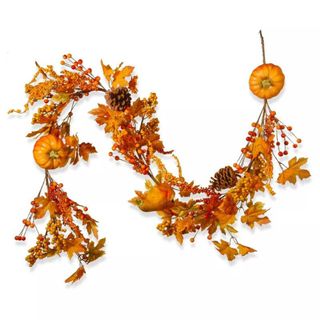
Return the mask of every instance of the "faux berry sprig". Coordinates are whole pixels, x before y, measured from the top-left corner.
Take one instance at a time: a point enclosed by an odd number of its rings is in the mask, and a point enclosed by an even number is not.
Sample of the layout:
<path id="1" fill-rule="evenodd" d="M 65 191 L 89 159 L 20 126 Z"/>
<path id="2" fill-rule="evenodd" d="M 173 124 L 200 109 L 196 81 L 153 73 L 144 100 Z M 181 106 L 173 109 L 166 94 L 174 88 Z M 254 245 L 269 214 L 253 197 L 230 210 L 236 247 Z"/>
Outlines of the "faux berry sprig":
<path id="1" fill-rule="evenodd" d="M 97 149 L 89 143 L 80 143 L 77 135 L 71 134 L 71 122 L 73 114 L 79 100 L 93 92 L 103 90 L 98 78 L 92 75 L 91 70 L 84 67 L 81 60 L 74 60 L 70 53 L 63 57 L 62 64 L 70 67 L 72 71 L 64 70 L 59 74 L 55 72 L 52 66 L 42 67 L 36 62 L 37 71 L 32 80 L 26 86 L 26 92 L 29 98 L 23 112 L 27 111 L 36 103 L 40 105 L 32 120 L 32 124 L 38 127 L 26 136 L 37 138 L 33 151 L 35 161 L 44 171 L 44 180 L 39 192 L 31 203 L 32 206 L 27 216 L 23 221 L 23 227 L 19 235 L 14 238 L 19 241 L 25 241 L 28 229 L 35 229 L 37 236 L 36 245 L 31 248 L 26 259 L 30 266 L 34 265 L 38 259 L 44 259 L 65 252 L 70 259 L 75 255 L 78 259 L 80 267 L 69 277 L 64 281 L 74 282 L 80 279 L 85 273 L 84 265 L 89 263 L 101 257 L 104 253 L 103 248 L 105 243 L 105 239 L 98 240 L 98 233 L 97 222 L 87 212 L 88 208 L 81 205 L 69 198 L 66 192 L 62 189 L 63 185 L 54 181 L 51 175 L 51 171 L 65 166 L 69 163 L 75 166 L 81 157 L 87 161 L 91 153 L 95 153 Z M 37 226 L 37 221 L 46 217 L 48 221 L 44 232 L 40 232 Z M 21 113 L 21 110 L 12 110 L 8 111 Z M 98 241 L 90 240 L 91 236 L 95 237 Z M 61 115 L 67 111 L 65 118 Z"/>

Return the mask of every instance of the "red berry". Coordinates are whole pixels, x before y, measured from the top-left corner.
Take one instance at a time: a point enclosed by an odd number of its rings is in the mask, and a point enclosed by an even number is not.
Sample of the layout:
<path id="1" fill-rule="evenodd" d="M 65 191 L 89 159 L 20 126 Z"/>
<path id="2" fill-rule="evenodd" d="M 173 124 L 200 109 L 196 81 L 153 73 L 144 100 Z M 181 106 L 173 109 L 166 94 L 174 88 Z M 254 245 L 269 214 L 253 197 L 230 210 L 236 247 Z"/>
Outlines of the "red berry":
<path id="1" fill-rule="evenodd" d="M 288 151 L 286 149 L 283 153 L 284 155 L 288 155 Z"/>
<path id="2" fill-rule="evenodd" d="M 299 146 L 297 144 L 293 144 L 293 148 L 297 148 Z"/>
<path id="3" fill-rule="evenodd" d="M 280 151 L 278 154 L 281 158 L 283 156 L 283 152 Z"/>

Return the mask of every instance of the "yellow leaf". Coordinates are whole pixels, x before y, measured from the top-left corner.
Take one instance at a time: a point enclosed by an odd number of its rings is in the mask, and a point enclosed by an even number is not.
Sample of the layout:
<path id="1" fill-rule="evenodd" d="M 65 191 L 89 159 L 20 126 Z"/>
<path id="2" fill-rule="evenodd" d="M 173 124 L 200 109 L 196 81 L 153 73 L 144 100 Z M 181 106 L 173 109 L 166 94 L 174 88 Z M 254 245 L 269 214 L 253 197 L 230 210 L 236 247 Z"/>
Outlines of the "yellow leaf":
<path id="1" fill-rule="evenodd" d="M 256 252 L 256 250 L 247 246 L 245 246 L 241 244 L 238 243 L 238 250 L 240 255 L 244 256 L 250 253 L 255 252 Z"/>
<path id="2" fill-rule="evenodd" d="M 222 242 L 214 241 L 212 242 L 215 244 L 216 248 L 222 255 L 226 255 L 229 261 L 230 261 L 234 260 L 236 255 L 238 255 L 238 251 L 234 248 L 230 247 L 230 244 L 227 242 L 223 240 L 220 241 Z"/>
<path id="3" fill-rule="evenodd" d="M 130 76 L 134 69 L 134 67 L 130 66 L 125 66 L 123 69 L 119 70 L 117 70 L 114 74 L 114 79 L 112 85 L 113 88 L 122 87 L 128 86 L 129 83 L 126 78 Z"/>
<path id="4" fill-rule="evenodd" d="M 308 159 L 306 158 L 302 158 L 298 159 L 295 157 L 289 161 L 289 167 L 282 172 L 279 176 L 277 180 L 278 184 L 284 184 L 287 182 L 294 184 L 296 183 L 298 177 L 302 180 L 307 178 L 311 176 L 309 171 L 301 168 L 302 165 L 306 164 Z"/>
<path id="5" fill-rule="evenodd" d="M 101 59 L 101 64 L 103 71 L 103 73 L 108 82 L 110 82 L 111 78 L 111 75 L 112 77 L 114 71 L 113 70 L 110 65 L 104 65 L 103 61 Z"/>
<path id="6" fill-rule="evenodd" d="M 73 283 L 77 281 L 82 278 L 85 273 L 86 273 L 84 267 L 82 266 L 80 266 L 72 275 L 65 280 L 65 284 L 66 283 L 72 282 Z"/>
<path id="7" fill-rule="evenodd" d="M 248 207 L 244 214 L 241 218 L 241 222 L 246 224 L 251 228 L 253 228 L 255 223 L 261 225 L 265 224 L 270 223 L 269 217 L 263 216 L 268 210 L 267 210 L 263 208 L 264 204 L 261 202 L 257 202 L 253 204 L 251 203 Z"/>

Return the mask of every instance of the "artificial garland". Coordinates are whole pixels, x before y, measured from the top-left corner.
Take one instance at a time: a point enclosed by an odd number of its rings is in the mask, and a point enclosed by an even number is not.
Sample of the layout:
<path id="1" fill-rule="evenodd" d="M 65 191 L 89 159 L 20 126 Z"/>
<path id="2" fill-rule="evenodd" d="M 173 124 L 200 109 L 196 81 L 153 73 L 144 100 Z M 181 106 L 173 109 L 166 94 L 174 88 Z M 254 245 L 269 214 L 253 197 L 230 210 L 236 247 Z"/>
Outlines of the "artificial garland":
<path id="1" fill-rule="evenodd" d="M 69 282 L 79 280 L 84 273 L 83 263 L 89 263 L 103 255 L 104 238 L 95 243 L 89 240 L 75 223 L 76 218 L 86 229 L 87 233 L 98 237 L 96 221 L 86 213 L 86 208 L 69 199 L 62 189 L 62 184 L 57 184 L 50 175 L 51 170 L 64 166 L 68 163 L 75 165 L 82 158 L 87 161 L 90 154 L 97 151 L 90 143 L 79 143 L 78 136 L 70 134 L 70 125 L 76 103 L 93 92 L 103 92 L 106 101 L 90 112 L 94 116 L 97 123 L 105 128 L 105 132 L 111 135 L 114 143 L 109 156 L 130 164 L 135 171 L 147 177 L 145 192 L 136 191 L 136 197 L 129 201 L 144 212 L 157 212 L 162 221 L 157 228 L 166 236 L 174 235 L 181 245 L 185 236 L 191 234 L 190 241 L 194 242 L 197 234 L 201 231 L 207 232 L 207 237 L 216 247 L 221 254 L 232 260 L 238 255 L 243 256 L 256 250 L 238 242 L 234 224 L 238 220 L 252 228 L 257 225 L 263 225 L 270 222 L 263 203 L 255 200 L 256 192 L 268 192 L 275 195 L 271 185 L 273 178 L 273 163 L 278 164 L 281 171 L 277 179 L 278 184 L 296 183 L 297 178 L 304 179 L 309 177 L 310 173 L 302 167 L 308 159 L 294 157 L 285 165 L 282 159 L 288 155 L 290 147 L 295 150 L 302 141 L 292 133 L 292 127 L 283 124 L 269 105 L 269 99 L 279 94 L 284 85 L 284 75 L 280 67 L 266 62 L 263 37 L 260 31 L 263 55 L 263 63 L 252 72 L 249 82 L 251 91 L 264 102 L 257 121 L 253 122 L 246 138 L 246 143 L 237 162 L 220 169 L 213 175 L 208 186 L 203 187 L 187 181 L 183 176 L 180 162 L 173 152 L 165 149 L 159 134 L 159 121 L 156 116 L 157 98 L 156 93 L 151 93 L 148 98 L 138 98 L 137 76 L 133 74 L 134 67 L 121 64 L 115 69 L 101 62 L 103 72 L 107 85 L 102 85 L 100 77 L 93 75 L 90 68 L 85 68 L 81 59 L 77 60 L 70 54 L 64 55 L 61 62 L 62 70 L 58 75 L 51 66 L 41 67 L 37 64 L 38 70 L 31 82 L 26 85 L 26 91 L 29 96 L 24 112 L 37 102 L 41 104 L 31 123 L 40 127 L 27 136 L 37 138 L 34 149 L 34 157 L 37 164 L 45 170 L 45 179 L 38 195 L 34 200 L 28 218 L 23 220 L 24 226 L 16 240 L 25 240 L 25 233 L 28 228 L 35 228 L 39 234 L 36 246 L 30 249 L 26 260 L 32 265 L 39 259 L 66 252 L 70 258 L 75 254 L 79 257 L 80 268 L 65 281 Z M 178 173 L 174 175 L 168 171 L 161 157 L 166 155 L 175 159 Z M 36 220 L 44 218 L 49 212 L 49 222 L 44 234 L 39 233 L 35 224 Z M 61 119 L 63 114 L 68 107 L 70 108 L 65 118 Z M 220 232 L 222 239 L 213 239 Z M 46 186 L 46 190 L 41 197 L 42 188 Z"/>
<path id="2" fill-rule="evenodd" d="M 37 112 L 33 115 L 32 124 L 38 128 L 26 136 L 37 138 L 33 151 L 34 160 L 44 171 L 44 180 L 38 193 L 31 203 L 31 208 L 27 216 L 23 221 L 23 227 L 19 235 L 15 236 L 16 241 L 25 241 L 28 229 L 35 229 L 37 236 L 36 245 L 29 249 L 26 260 L 31 267 L 40 259 L 44 259 L 65 252 L 71 260 L 72 256 L 77 256 L 80 266 L 65 282 L 74 282 L 80 279 L 85 273 L 84 264 L 88 264 L 101 257 L 104 253 L 103 249 L 105 242 L 105 238 L 95 241 L 91 240 L 91 236 L 98 238 L 98 231 L 97 222 L 88 213 L 88 208 L 70 199 L 63 189 L 63 184 L 57 182 L 52 178 L 51 171 L 69 164 L 76 165 L 80 158 L 88 162 L 90 154 L 96 152 L 96 148 L 89 143 L 79 142 L 78 136 L 71 133 L 71 121 L 78 102 L 81 98 L 101 89 L 99 78 L 92 76 L 90 69 L 83 68 L 81 60 L 74 61 L 70 54 L 63 56 L 77 65 L 77 72 L 62 70 L 60 74 L 56 73 L 51 65 L 45 68 L 36 63 L 37 71 L 33 78 L 25 87 L 28 97 L 28 101 L 25 105 L 24 111 L 19 110 L 12 110 L 8 112 L 26 112 L 35 104 L 39 105 Z M 44 232 L 40 232 L 37 226 L 37 220 L 45 218 L 49 219 Z"/>

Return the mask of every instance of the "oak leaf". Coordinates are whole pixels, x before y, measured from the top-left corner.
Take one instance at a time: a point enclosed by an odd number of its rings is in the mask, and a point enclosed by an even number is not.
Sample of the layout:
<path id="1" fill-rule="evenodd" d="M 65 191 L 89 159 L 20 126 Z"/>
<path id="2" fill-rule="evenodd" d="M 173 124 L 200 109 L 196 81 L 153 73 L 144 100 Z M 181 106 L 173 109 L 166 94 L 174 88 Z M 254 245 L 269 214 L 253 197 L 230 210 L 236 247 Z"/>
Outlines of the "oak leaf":
<path id="1" fill-rule="evenodd" d="M 277 181 L 280 184 L 284 184 L 287 182 L 294 184 L 296 183 L 298 177 L 302 180 L 307 178 L 310 177 L 310 173 L 308 170 L 302 169 L 301 168 L 302 165 L 306 164 L 308 159 L 306 158 L 301 158 L 297 159 L 297 157 L 295 157 L 290 160 L 289 161 L 289 167 L 279 174 Z"/>
<path id="2" fill-rule="evenodd" d="M 216 248 L 222 255 L 226 255 L 229 261 L 230 261 L 234 260 L 236 255 L 238 255 L 238 253 L 237 249 L 231 247 L 229 243 L 223 240 L 220 241 L 222 242 L 214 241 L 212 242 L 215 244 Z"/>
<path id="3" fill-rule="evenodd" d="M 73 283 L 81 279 L 86 272 L 85 273 L 85 268 L 82 266 L 80 266 L 71 276 L 66 279 L 65 278 L 65 283 L 71 283 L 69 282 Z"/>
<path id="4" fill-rule="evenodd" d="M 241 222 L 246 224 L 251 228 L 253 228 L 255 223 L 256 223 L 260 225 L 266 224 L 271 222 L 270 221 L 268 217 L 263 215 L 269 210 L 263 208 L 264 206 L 265 205 L 261 202 L 257 202 L 253 204 L 251 203 L 248 204 L 248 208 L 245 212 L 243 216 L 241 218 Z"/>

